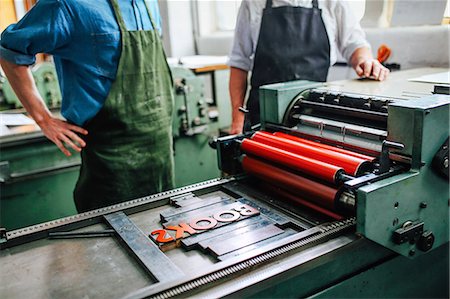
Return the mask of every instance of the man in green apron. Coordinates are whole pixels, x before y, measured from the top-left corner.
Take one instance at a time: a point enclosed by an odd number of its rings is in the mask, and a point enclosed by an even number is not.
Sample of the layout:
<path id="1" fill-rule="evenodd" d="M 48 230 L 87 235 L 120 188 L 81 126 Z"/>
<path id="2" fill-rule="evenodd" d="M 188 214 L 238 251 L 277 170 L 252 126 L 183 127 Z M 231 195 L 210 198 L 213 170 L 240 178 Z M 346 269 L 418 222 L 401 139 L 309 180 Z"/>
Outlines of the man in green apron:
<path id="1" fill-rule="evenodd" d="M 66 155 L 70 155 L 68 147 L 81 152 L 82 162 L 79 179 L 73 194 L 77 210 L 82 212 L 174 188 L 171 119 L 173 106 L 172 81 L 157 27 L 152 16 L 157 10 L 156 1 L 150 1 L 150 6 L 143 0 L 100 0 L 87 4 L 73 0 L 60 1 L 50 0 L 41 0 L 20 22 L 7 28 L 2 35 L 0 52 L 2 66 L 23 105 L 41 128 L 44 134 L 58 146 Z M 51 115 L 37 92 L 28 68 L 34 61 L 29 58 L 40 52 L 53 54 L 63 95 L 62 112 L 67 122 L 56 119 Z M 49 20 L 50 24 L 39 20 Z M 76 133 L 83 135 L 82 139 Z"/>

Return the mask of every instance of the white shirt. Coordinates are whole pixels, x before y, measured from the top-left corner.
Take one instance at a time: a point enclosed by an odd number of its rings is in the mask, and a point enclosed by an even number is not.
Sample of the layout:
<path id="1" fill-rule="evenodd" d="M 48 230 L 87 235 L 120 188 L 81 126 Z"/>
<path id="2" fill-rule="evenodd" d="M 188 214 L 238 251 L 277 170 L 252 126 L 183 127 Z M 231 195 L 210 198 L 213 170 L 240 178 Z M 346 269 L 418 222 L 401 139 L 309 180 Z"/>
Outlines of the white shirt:
<path id="1" fill-rule="evenodd" d="M 369 43 L 365 40 L 365 35 L 357 19 L 346 1 L 338 0 L 318 0 L 319 7 L 322 11 L 322 16 L 330 44 L 330 65 L 333 65 L 337 60 L 339 51 L 348 62 L 355 49 L 362 47 L 370 47 Z M 247 71 L 251 71 L 253 67 L 253 60 L 258 40 L 263 10 L 266 4 L 266 0 L 243 0 L 241 4 L 237 19 L 233 44 L 228 64 L 232 67 L 240 68 Z M 295 6 L 312 7 L 312 0 L 273 0 L 273 7 L 284 6 Z"/>

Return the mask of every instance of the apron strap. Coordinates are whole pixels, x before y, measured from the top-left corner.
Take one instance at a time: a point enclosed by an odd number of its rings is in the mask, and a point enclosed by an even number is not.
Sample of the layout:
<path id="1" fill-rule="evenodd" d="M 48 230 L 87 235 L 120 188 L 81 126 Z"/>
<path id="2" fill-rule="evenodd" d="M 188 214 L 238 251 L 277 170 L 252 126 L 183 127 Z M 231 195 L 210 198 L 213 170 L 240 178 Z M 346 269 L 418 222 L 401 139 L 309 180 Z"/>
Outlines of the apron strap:
<path id="1" fill-rule="evenodd" d="M 313 8 L 319 9 L 318 8 L 318 0 L 312 0 L 312 4 Z"/>
<path id="2" fill-rule="evenodd" d="M 157 28 L 155 25 L 154 19 L 153 19 L 151 11 L 149 7 L 148 8 L 147 0 L 144 0 L 145 6 L 148 13 L 151 24 L 154 31 L 156 32 Z"/>
<path id="3" fill-rule="evenodd" d="M 266 3 L 265 8 L 272 8 L 273 4 L 272 0 L 266 0 Z M 312 4 L 313 8 L 319 9 L 318 8 L 318 0 L 312 0 Z"/>
<path id="4" fill-rule="evenodd" d="M 124 32 L 127 31 L 127 30 L 121 11 L 119 6 L 117 0 L 110 0 L 111 3 L 120 29 L 120 31 Z M 157 31 L 157 26 L 156 28 L 155 23 L 150 10 L 149 8 L 146 0 L 144 0 L 145 5 L 153 30 Z"/>
<path id="5" fill-rule="evenodd" d="M 110 0 L 110 2 L 112 5 L 115 15 L 117 21 L 121 32 L 126 32 L 127 30 L 122 14 L 119 6 L 117 0 Z"/>

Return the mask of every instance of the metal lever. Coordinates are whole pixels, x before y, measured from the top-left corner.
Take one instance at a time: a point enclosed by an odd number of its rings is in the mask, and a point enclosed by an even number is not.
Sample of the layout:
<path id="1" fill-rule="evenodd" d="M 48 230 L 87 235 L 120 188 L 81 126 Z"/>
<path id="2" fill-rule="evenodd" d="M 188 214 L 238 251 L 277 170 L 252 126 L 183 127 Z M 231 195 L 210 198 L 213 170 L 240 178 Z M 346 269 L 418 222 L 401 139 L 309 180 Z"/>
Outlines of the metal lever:
<path id="1" fill-rule="evenodd" d="M 404 149 L 404 145 L 400 143 L 384 140 L 382 144 L 382 148 L 380 156 L 380 160 L 379 173 L 380 174 L 388 172 L 390 168 L 389 149 L 396 149 L 400 150 Z"/>

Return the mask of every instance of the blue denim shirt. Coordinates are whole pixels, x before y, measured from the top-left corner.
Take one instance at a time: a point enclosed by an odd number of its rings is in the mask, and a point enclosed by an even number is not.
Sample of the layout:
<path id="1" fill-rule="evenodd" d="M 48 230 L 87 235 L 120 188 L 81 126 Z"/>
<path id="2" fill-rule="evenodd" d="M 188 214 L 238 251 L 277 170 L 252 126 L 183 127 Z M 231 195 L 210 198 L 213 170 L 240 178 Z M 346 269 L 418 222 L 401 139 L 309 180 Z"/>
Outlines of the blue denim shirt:
<path id="1" fill-rule="evenodd" d="M 47 53 L 53 55 L 63 98 L 61 110 L 63 116 L 68 120 L 78 125 L 82 125 L 95 116 L 102 107 L 109 92 L 116 75 L 121 49 L 119 28 L 111 5 L 109 0 L 41 0 L 16 24 L 11 25 L 5 29 L 1 36 L 0 45 L 0 55 L 4 59 L 20 65 L 32 65 L 35 61 L 35 53 Z M 128 30 L 153 30 L 152 25 L 143 0 L 117 0 Z M 161 33 L 161 23 L 157 0 L 147 0 L 155 24 Z"/>

